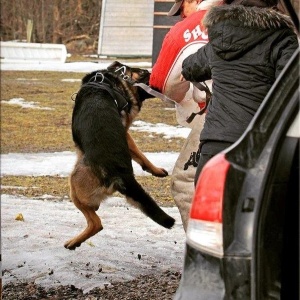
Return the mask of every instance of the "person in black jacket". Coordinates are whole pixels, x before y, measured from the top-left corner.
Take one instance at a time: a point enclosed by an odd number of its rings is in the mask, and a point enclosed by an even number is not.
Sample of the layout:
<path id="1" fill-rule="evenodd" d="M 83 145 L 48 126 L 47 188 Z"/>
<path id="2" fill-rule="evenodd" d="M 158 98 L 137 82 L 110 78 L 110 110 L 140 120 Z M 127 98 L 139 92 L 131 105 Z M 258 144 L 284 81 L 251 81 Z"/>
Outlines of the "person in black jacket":
<path id="1" fill-rule="evenodd" d="M 213 83 L 212 90 L 213 95 L 207 110 L 204 126 L 200 136 L 200 157 L 195 177 L 195 184 L 204 165 L 210 158 L 225 149 L 238 140 L 245 130 L 266 95 L 280 73 L 298 46 L 298 40 L 294 30 L 293 24 L 288 16 L 282 14 L 271 7 L 277 4 L 274 0 L 227 0 L 227 5 L 213 7 L 207 14 L 203 22 L 208 31 L 209 43 L 201 48 L 194 54 L 190 55 L 183 61 L 182 78 L 193 82 L 200 82 L 211 79 Z"/>

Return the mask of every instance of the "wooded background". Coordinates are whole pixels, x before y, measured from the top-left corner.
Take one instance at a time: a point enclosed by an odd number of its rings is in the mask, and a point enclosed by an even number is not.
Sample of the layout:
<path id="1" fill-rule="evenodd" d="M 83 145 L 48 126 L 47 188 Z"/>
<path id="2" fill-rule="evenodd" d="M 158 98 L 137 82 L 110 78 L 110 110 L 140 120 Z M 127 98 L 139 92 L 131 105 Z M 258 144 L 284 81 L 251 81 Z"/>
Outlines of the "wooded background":
<path id="1" fill-rule="evenodd" d="M 93 53 L 97 52 L 97 45 L 101 13 L 102 0 L 10 0 L 1 0 L 1 17 L 0 24 L 1 28 L 0 37 L 1 41 L 27 41 L 27 29 L 31 22 L 33 26 L 30 42 L 37 43 L 62 43 L 66 45 L 68 52 L 79 53 Z"/>

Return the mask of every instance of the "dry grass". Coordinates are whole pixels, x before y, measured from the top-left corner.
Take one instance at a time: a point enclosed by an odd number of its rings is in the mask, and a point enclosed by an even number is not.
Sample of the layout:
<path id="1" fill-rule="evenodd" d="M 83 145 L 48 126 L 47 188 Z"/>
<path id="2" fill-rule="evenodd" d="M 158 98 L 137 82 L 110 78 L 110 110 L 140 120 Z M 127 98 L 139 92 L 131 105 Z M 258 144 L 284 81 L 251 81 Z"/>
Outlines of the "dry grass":
<path id="1" fill-rule="evenodd" d="M 28 197 L 39 198 L 44 195 L 50 195 L 56 198 L 65 199 L 69 197 L 69 193 L 68 178 L 52 176 L 41 176 L 37 177 L 29 176 L 4 176 L 2 179 L 2 194 L 22 195 Z M 162 178 L 158 178 L 151 176 L 137 176 L 136 178 L 160 205 L 167 205 L 172 204 L 173 201 L 170 195 L 170 177 Z M 115 195 L 122 197 L 119 193 Z"/>
<path id="2" fill-rule="evenodd" d="M 71 136 L 71 119 L 73 104 L 71 97 L 80 87 L 79 80 L 83 77 L 84 73 L 62 72 L 1 71 L 1 101 L 7 101 L 13 98 L 22 98 L 27 102 L 34 102 L 38 106 L 43 108 L 47 107 L 52 109 L 48 110 L 26 108 L 1 102 L 1 154 L 14 152 L 19 153 L 37 152 L 74 151 L 73 142 Z M 19 194 L 37 197 L 46 194 L 62 197 L 68 195 L 68 185 L 67 178 L 53 177 L 21 177 L 9 176 L 2 178 L 2 193 Z M 145 152 L 179 151 L 184 141 L 180 138 L 168 140 L 158 135 L 154 137 L 147 133 L 132 131 L 132 135 L 140 149 Z M 143 108 L 137 119 L 152 123 L 165 123 L 171 125 L 176 125 L 175 113 L 171 110 L 166 110 L 167 105 L 159 99 L 150 99 L 145 101 Z M 139 182 L 161 203 L 173 201 L 170 195 L 170 176 L 164 179 L 148 176 L 138 178 Z M 66 79 L 78 80 L 73 82 L 64 80 Z"/>

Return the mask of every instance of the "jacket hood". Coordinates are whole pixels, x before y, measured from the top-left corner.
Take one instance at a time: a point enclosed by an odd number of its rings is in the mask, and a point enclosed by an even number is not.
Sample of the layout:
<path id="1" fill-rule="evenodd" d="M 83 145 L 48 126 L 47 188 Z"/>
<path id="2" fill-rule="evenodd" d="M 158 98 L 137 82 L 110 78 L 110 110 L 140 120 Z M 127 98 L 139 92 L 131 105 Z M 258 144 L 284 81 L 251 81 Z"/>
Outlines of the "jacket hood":
<path id="1" fill-rule="evenodd" d="M 224 5 L 220 6 L 212 7 L 205 17 L 203 21 L 204 26 L 208 29 L 208 36 L 211 44 L 217 55 L 226 60 L 232 60 L 250 49 L 257 44 L 261 43 L 265 39 L 276 31 L 287 29 L 293 29 L 295 27 L 289 17 L 278 12 L 270 8 L 249 7 L 241 5 Z"/>
<path id="2" fill-rule="evenodd" d="M 197 11 L 203 10 L 207 10 L 211 8 L 213 6 L 219 5 L 222 4 L 222 0 L 204 0 L 206 1 L 201 1 L 199 5 L 197 7 Z"/>

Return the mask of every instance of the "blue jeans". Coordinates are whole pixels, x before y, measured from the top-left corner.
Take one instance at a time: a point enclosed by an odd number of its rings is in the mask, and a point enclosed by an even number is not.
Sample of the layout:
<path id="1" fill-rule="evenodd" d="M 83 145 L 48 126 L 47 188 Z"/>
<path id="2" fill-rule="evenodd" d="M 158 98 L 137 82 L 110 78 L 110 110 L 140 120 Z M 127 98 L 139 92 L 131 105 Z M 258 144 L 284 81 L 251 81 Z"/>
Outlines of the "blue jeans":
<path id="1" fill-rule="evenodd" d="M 204 141 L 200 143 L 199 147 L 200 155 L 195 175 L 195 181 L 194 179 L 195 187 L 197 182 L 197 181 L 202 170 L 205 164 L 214 156 L 225 149 L 232 145 L 233 143 L 228 142 L 216 141 Z"/>

